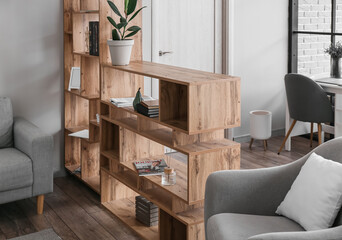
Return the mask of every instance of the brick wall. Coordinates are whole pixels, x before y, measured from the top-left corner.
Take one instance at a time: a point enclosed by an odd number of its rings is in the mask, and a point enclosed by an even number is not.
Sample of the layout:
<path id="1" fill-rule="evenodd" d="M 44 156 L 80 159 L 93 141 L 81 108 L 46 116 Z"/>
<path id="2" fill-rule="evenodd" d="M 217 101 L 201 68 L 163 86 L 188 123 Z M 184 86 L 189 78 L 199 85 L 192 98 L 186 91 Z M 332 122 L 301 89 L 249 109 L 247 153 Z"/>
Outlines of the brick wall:
<path id="1" fill-rule="evenodd" d="M 298 39 L 298 73 L 300 73 L 309 76 L 318 77 L 330 75 L 330 56 L 324 53 L 324 49 L 330 45 L 330 36 L 320 35 L 309 35 L 299 34 Z M 299 0 L 298 23 L 298 30 L 317 31 L 330 32 L 331 26 L 331 0 Z M 342 0 L 337 0 L 337 7 L 336 30 L 342 30 Z M 336 40 L 342 42 L 342 38 L 337 36 Z"/>

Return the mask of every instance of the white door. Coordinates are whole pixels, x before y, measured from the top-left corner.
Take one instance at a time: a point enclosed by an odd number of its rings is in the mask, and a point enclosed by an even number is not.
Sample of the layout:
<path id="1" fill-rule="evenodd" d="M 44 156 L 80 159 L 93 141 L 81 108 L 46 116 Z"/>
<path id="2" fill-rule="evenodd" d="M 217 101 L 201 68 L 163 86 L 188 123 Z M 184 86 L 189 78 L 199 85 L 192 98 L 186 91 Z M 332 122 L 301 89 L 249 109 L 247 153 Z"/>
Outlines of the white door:
<path id="1" fill-rule="evenodd" d="M 143 50 L 144 60 L 188 68 L 221 73 L 222 69 L 222 0 L 144 0 L 143 4 L 148 7 L 143 14 Z M 157 79 L 145 80 L 145 94 L 151 94 L 153 97 L 158 98 L 159 88 Z"/>

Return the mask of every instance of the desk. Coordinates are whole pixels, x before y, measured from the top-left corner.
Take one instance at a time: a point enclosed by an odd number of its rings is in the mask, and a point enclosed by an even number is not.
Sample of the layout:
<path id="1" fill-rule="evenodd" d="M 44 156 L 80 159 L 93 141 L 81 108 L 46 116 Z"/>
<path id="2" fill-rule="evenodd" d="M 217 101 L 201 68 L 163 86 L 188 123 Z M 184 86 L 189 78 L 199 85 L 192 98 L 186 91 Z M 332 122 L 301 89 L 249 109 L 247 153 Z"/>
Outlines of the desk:
<path id="1" fill-rule="evenodd" d="M 342 79 L 330 78 L 322 78 L 318 79 L 314 79 L 326 92 L 331 93 L 335 93 L 335 116 L 334 114 L 335 122 L 335 126 L 334 131 L 335 137 L 342 136 Z M 304 123 L 298 124 L 298 122 L 292 132 L 285 144 L 285 150 L 291 151 L 291 137 L 304 134 L 310 132 L 310 123 Z M 285 128 L 286 134 L 292 122 L 292 119 L 290 118 L 287 103 L 286 106 L 286 115 Z M 316 131 L 317 127 L 316 125 L 313 131 Z M 324 126 L 323 129 L 324 132 Z"/>

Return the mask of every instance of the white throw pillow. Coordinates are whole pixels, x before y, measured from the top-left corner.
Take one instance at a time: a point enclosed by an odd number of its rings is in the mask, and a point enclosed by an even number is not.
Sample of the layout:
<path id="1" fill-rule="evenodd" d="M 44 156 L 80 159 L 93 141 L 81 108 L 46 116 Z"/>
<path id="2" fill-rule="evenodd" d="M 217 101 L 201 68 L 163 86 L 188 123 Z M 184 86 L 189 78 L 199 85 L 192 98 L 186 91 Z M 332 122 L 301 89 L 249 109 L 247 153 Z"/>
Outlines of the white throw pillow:
<path id="1" fill-rule="evenodd" d="M 306 230 L 312 230 L 325 229 L 331 227 L 341 207 L 342 199 L 342 164 L 324 158 L 314 153 L 312 153 L 304 165 L 303 165 L 299 174 L 293 183 L 285 198 L 276 211 L 276 213 L 287 217 L 300 224 Z"/>

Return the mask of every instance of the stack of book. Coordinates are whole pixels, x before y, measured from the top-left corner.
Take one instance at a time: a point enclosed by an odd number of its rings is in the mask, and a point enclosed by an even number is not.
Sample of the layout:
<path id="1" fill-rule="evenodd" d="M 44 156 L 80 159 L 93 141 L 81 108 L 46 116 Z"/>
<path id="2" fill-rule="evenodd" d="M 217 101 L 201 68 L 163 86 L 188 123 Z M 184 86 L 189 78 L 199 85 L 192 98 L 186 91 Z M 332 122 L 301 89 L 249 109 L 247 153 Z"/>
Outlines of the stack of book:
<path id="1" fill-rule="evenodd" d="M 153 226 L 158 225 L 158 207 L 154 204 L 143 197 L 141 196 L 136 196 L 136 219 L 145 225 L 149 227 Z"/>
<path id="2" fill-rule="evenodd" d="M 159 115 L 159 100 L 152 100 L 148 101 L 143 101 L 139 104 L 137 106 L 137 111 L 142 114 L 151 118 L 158 117 Z"/>

